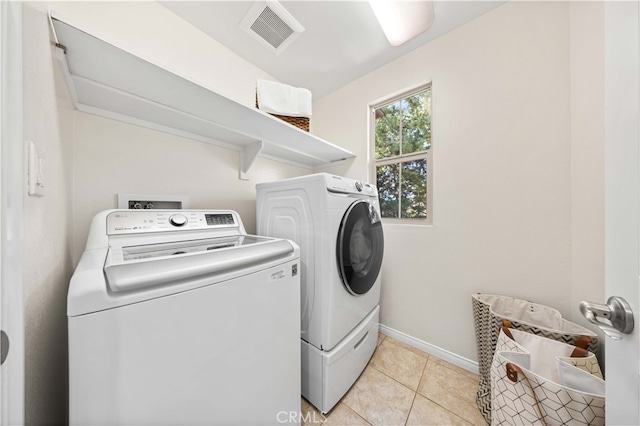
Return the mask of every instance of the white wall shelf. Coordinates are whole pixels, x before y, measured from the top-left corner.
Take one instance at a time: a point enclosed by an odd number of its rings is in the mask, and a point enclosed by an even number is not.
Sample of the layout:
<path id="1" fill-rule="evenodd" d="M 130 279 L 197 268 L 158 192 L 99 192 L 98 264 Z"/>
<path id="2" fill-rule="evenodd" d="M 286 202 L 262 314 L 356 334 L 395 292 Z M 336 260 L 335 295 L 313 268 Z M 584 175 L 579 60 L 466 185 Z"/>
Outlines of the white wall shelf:
<path id="1" fill-rule="evenodd" d="M 311 169 L 328 166 L 356 156 L 352 153 L 256 109 L 246 106 L 197 84 L 67 23 L 52 11 L 51 20 L 57 44 L 56 58 L 61 68 L 76 109 L 85 112 L 240 151 L 240 177 L 245 179 L 256 157 L 260 156 Z"/>

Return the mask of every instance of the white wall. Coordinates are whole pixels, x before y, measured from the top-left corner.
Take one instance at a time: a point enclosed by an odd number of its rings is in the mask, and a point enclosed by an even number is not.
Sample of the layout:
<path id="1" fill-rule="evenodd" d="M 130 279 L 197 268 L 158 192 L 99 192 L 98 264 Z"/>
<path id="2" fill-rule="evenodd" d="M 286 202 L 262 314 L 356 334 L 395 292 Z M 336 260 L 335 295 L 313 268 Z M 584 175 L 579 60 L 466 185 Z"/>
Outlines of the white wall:
<path id="1" fill-rule="evenodd" d="M 380 323 L 474 361 L 476 354 L 470 294 L 478 292 L 510 295 L 555 307 L 571 319 L 576 299 L 582 297 L 578 273 L 573 274 L 572 265 L 579 269 L 590 261 L 601 261 L 601 242 L 597 238 L 573 256 L 572 244 L 592 237 L 578 233 L 592 227 L 591 235 L 601 235 L 601 174 L 589 174 L 592 164 L 601 167 L 594 152 L 575 160 L 581 165 L 572 171 L 572 150 L 582 150 L 581 144 L 588 143 L 590 149 L 602 141 L 595 132 L 585 142 L 577 138 L 572 145 L 572 131 L 591 131 L 580 127 L 583 121 L 593 119 L 597 106 L 572 110 L 572 102 L 585 102 L 581 96 L 572 96 L 571 41 L 579 41 L 579 31 L 592 30 L 586 27 L 571 31 L 569 2 L 510 2 L 375 71 L 314 103 L 314 132 L 358 154 L 356 161 L 335 171 L 354 178 L 373 180 L 367 160 L 367 104 L 392 93 L 429 81 L 433 81 L 433 226 L 385 224 L 385 253 Z M 583 82 L 599 76 L 586 68 L 574 88 L 585 89 Z M 574 66 L 589 67 L 598 59 L 587 60 L 583 53 L 574 58 Z M 601 274 L 598 264 L 593 264 L 588 273 Z M 585 199 L 595 184 L 596 199 Z"/>
<path id="2" fill-rule="evenodd" d="M 490 13 L 314 103 L 313 132 L 358 154 L 356 161 L 328 171 L 361 179 L 368 177 L 366 121 L 367 103 L 403 88 L 432 79 L 434 86 L 434 227 L 385 226 L 387 249 L 383 274 L 382 323 L 470 359 L 476 359 L 469 295 L 476 291 L 510 294 L 558 307 L 569 318 L 575 313 L 575 300 L 599 298 L 601 267 L 601 166 L 597 153 L 600 148 L 597 90 L 593 105 L 579 92 L 599 78 L 599 58 L 575 47 L 599 41 L 592 25 L 576 26 L 583 18 L 599 23 L 599 10 L 562 3 L 512 3 Z M 63 423 L 66 417 L 66 286 L 73 267 L 83 249 L 90 218 L 100 210 L 114 207 L 116 193 L 187 194 L 195 208 L 233 208 L 240 212 L 250 233 L 255 230 L 255 183 L 308 173 L 302 169 L 259 158 L 251 171 L 251 182 L 236 179 L 239 153 L 70 110 L 68 97 L 53 63 L 44 4 L 29 4 L 25 9 L 25 136 L 42 146 L 46 161 L 47 196 L 26 199 L 25 319 L 26 323 L 27 415 L 28 424 Z M 52 4 L 62 14 L 129 49 L 249 106 L 253 103 L 255 77 L 271 78 L 155 3 L 68 3 Z M 580 245 L 584 250 L 572 250 L 571 245 Z"/>
<path id="3" fill-rule="evenodd" d="M 580 301 L 585 300 L 601 303 L 606 302 L 604 284 L 604 154 L 604 2 L 572 2 L 570 7 L 571 15 L 571 103 L 572 201 L 572 281 L 571 314 L 574 321 L 598 331 L 603 340 L 604 336 L 597 328 L 593 328 L 581 315 L 578 308 Z"/>
<path id="4" fill-rule="evenodd" d="M 76 263 L 83 251 L 91 219 L 98 211 L 116 207 L 115 194 L 120 193 L 135 193 L 165 195 L 187 195 L 191 198 L 190 208 L 227 208 L 238 210 L 249 233 L 255 231 L 255 183 L 306 174 L 309 170 L 259 158 L 250 171 L 250 181 L 239 181 L 238 176 L 239 153 L 210 145 L 101 118 L 76 111 L 73 172 L 73 262 Z M 52 8 L 69 22 L 126 50 L 246 105 L 254 106 L 255 98 L 255 83 L 257 78 L 275 79 L 238 56 L 158 3 L 152 2 L 59 2 L 52 4 Z"/>
<path id="5" fill-rule="evenodd" d="M 47 15 L 41 4 L 26 4 L 23 10 L 24 138 L 33 141 L 43 154 L 44 160 L 45 196 L 41 198 L 27 196 L 25 178 L 24 219 L 25 256 L 24 263 L 25 346 L 25 419 L 27 424 L 65 424 L 67 416 L 67 360 L 66 295 L 68 283 L 72 271 L 71 254 L 71 144 L 73 136 L 73 114 L 69 98 L 60 79 L 60 75 L 54 63 L 49 35 Z"/>
<path id="6" fill-rule="evenodd" d="M 26 197 L 25 240 L 26 406 L 28 424 L 65 424 L 67 416 L 67 367 L 66 296 L 68 283 L 74 267 L 83 251 L 91 217 L 101 210 L 116 207 L 115 193 L 183 194 L 189 196 L 192 208 L 217 208 L 234 209 L 239 212 L 249 232 L 255 232 L 255 183 L 306 174 L 309 170 L 259 158 L 250 172 L 251 181 L 238 181 L 239 153 L 210 145 L 74 111 L 52 55 L 52 46 L 46 12 L 50 7 L 86 30 L 103 36 L 122 47 L 247 105 L 254 104 L 256 78 L 272 78 L 188 24 L 159 4 L 152 2 L 58 2 L 26 4 L 24 23 L 25 138 L 33 140 L 44 152 L 46 196 L 40 198 Z"/>
<path id="7" fill-rule="evenodd" d="M 133 193 L 190 196 L 190 208 L 218 208 L 235 209 L 240 213 L 248 232 L 255 232 L 255 185 L 259 182 L 306 174 L 309 170 L 259 158 L 250 170 L 250 181 L 239 181 L 238 176 L 239 153 L 234 151 L 82 113 L 76 112 L 73 171 L 73 260 L 75 265 L 83 251 L 91 219 L 98 211 L 116 207 L 116 193 Z M 255 83 L 257 78 L 275 79 L 238 56 L 156 2 L 67 2 L 54 4 L 53 9 L 74 24 L 123 48 L 242 103 L 253 106 L 255 99 Z"/>
<path id="8" fill-rule="evenodd" d="M 117 46 L 166 69 L 246 105 L 254 106 L 255 102 L 255 82 L 257 78 L 276 80 L 276 79 L 231 51 L 163 6 L 153 1 L 71 1 L 67 2 L 50 2 L 50 8 L 74 25 Z"/>
<path id="9" fill-rule="evenodd" d="M 247 181 L 238 179 L 239 152 L 158 132 L 87 114 L 77 113 L 74 148 L 74 193 L 73 197 L 74 215 L 74 262 L 83 253 L 89 225 L 94 214 L 102 210 L 116 207 L 115 194 L 122 193 L 186 195 L 190 197 L 190 208 L 217 209 L 232 209 L 238 211 L 248 232 L 255 233 L 256 204 L 255 186 L 257 182 L 277 180 L 308 173 L 308 170 L 260 158 L 256 160 L 250 172 L 251 179 Z"/>

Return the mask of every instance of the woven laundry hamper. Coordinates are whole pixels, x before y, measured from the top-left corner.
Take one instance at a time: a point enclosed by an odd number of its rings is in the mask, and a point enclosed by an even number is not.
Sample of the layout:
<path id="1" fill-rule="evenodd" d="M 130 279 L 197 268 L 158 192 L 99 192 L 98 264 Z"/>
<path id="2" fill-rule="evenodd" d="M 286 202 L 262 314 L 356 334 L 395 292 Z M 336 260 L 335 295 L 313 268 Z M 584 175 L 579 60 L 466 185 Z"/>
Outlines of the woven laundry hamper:
<path id="1" fill-rule="evenodd" d="M 500 329 L 505 321 L 509 322 L 509 327 L 542 336 L 569 344 L 574 345 L 577 339 L 583 336 L 587 336 L 591 338 L 588 348 L 591 353 L 596 353 L 598 344 L 597 334 L 588 329 L 564 319 L 558 311 L 549 307 L 506 296 L 483 294 L 473 294 L 472 299 L 480 378 L 479 386 L 476 397 L 477 405 L 487 423 L 491 424 L 491 385 L 490 370 Z"/>
<path id="2" fill-rule="evenodd" d="M 310 119 L 307 117 L 297 117 L 281 115 L 270 113 L 269 114 L 298 128 L 308 133 L 310 129 Z M 256 98 L 255 105 L 259 110 L 259 106 L 257 94 L 256 92 Z"/>

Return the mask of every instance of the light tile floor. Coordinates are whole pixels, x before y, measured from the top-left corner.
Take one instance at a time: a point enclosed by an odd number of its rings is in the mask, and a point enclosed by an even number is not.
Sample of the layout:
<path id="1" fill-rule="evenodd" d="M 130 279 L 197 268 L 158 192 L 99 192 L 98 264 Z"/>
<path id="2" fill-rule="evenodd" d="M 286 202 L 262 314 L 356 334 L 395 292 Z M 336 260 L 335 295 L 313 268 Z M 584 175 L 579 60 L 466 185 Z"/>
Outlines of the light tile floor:
<path id="1" fill-rule="evenodd" d="M 377 348 L 370 362 L 356 382 L 339 403 L 324 417 L 311 405 L 302 398 L 303 425 L 325 425 L 330 426 L 371 425 L 376 426 L 399 425 L 470 425 L 487 426 L 476 405 L 475 396 L 479 380 L 479 376 L 469 372 L 387 336 L 379 335 Z"/>

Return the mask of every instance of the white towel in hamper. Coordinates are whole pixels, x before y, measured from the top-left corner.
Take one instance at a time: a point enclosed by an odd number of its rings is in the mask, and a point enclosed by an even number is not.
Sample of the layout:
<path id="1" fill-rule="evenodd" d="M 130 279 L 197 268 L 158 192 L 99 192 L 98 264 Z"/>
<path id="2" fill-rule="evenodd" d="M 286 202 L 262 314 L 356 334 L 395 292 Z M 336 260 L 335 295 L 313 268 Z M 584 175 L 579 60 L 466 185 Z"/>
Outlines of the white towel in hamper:
<path id="1" fill-rule="evenodd" d="M 301 88 L 297 88 L 284 84 L 272 81 L 257 79 L 257 96 L 259 109 L 269 113 L 294 117 L 311 117 L 312 107 L 312 97 L 311 92 L 307 89 Z"/>

